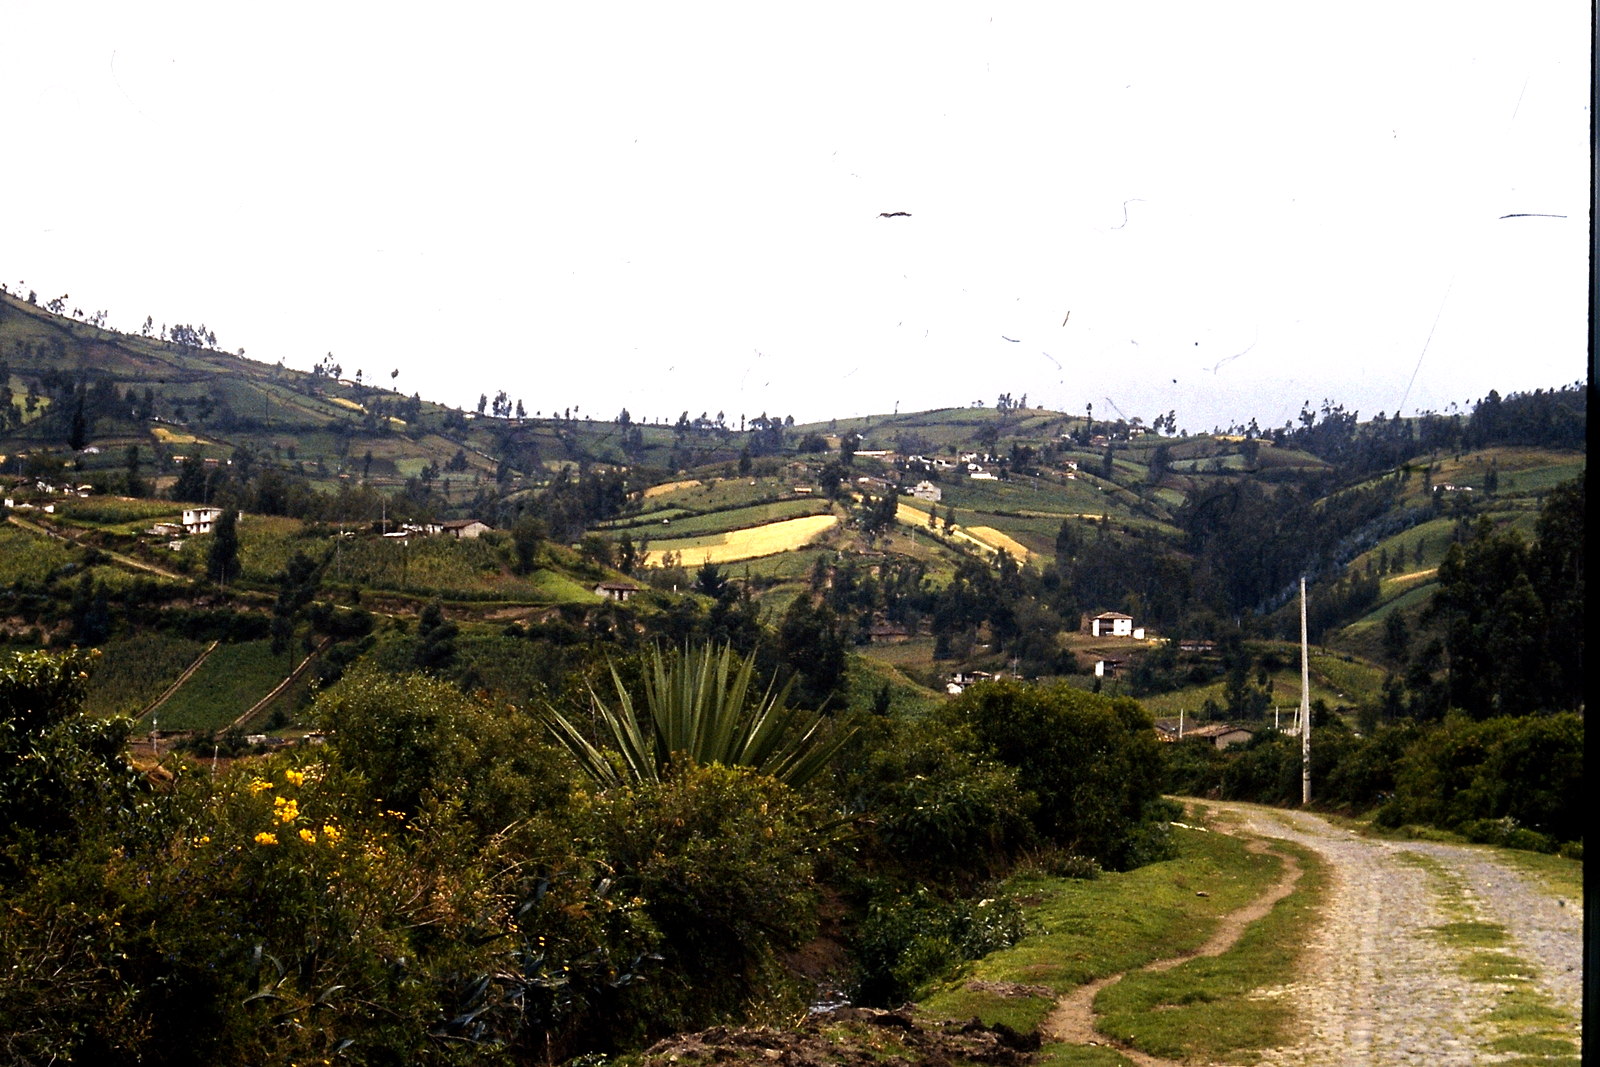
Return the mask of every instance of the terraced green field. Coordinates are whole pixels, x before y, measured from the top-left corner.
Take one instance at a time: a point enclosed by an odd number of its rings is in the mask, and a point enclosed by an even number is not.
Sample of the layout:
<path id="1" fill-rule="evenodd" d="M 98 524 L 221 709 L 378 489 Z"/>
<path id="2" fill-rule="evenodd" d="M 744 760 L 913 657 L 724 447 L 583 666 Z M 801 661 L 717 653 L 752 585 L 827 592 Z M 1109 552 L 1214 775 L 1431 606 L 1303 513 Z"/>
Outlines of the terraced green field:
<path id="1" fill-rule="evenodd" d="M 19 582 L 40 582 L 74 559 L 73 551 L 61 542 L 8 523 L 0 525 L 0 585 L 10 585 Z"/>
<path id="2" fill-rule="evenodd" d="M 190 679 L 164 704 L 141 722 L 157 721 L 161 729 L 214 730 L 223 729 L 283 680 L 304 655 L 297 647 L 283 655 L 272 655 L 270 641 L 263 640 L 220 646 Z"/>
<path id="3" fill-rule="evenodd" d="M 206 648 L 207 642 L 191 640 L 155 631 L 149 631 L 103 645 L 91 671 L 85 705 L 86 710 L 96 715 L 135 714 L 157 697 Z"/>

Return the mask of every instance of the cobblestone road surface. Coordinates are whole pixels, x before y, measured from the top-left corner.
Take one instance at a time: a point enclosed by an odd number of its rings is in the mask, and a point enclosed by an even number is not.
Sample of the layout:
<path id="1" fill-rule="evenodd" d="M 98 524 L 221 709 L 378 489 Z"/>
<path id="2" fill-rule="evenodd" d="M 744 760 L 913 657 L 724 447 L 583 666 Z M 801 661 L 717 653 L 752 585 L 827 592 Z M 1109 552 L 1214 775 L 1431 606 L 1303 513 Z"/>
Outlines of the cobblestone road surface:
<path id="1" fill-rule="evenodd" d="M 1568 1036 L 1580 1043 L 1582 909 L 1580 900 L 1561 901 L 1517 871 L 1496 862 L 1488 850 L 1424 842 L 1387 841 L 1361 837 L 1308 813 L 1208 801 L 1204 806 L 1237 820 L 1250 831 L 1299 843 L 1325 857 L 1332 872 L 1328 911 L 1312 938 L 1304 980 L 1289 989 L 1272 992 L 1295 997 L 1301 1008 L 1301 1035 L 1294 1046 L 1270 1051 L 1262 1062 L 1274 1065 L 1374 1065 L 1428 1064 L 1436 1067 L 1493 1063 L 1514 1057 L 1493 1052 L 1488 1017 L 1510 984 L 1470 980 L 1460 972 L 1460 952 L 1444 943 L 1431 929 L 1464 919 L 1502 924 L 1509 938 L 1508 954 L 1534 967 L 1536 985 L 1573 1020 Z M 1440 872 L 1463 890 L 1455 894 L 1456 910 L 1448 910 L 1439 891 Z"/>

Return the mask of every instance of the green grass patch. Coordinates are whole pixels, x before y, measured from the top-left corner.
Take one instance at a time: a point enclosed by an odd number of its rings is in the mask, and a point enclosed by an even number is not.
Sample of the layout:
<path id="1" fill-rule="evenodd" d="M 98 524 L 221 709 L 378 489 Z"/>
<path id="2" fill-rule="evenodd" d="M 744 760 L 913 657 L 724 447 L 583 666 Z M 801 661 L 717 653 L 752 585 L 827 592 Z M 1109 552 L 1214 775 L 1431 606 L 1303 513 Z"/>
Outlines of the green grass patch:
<path id="1" fill-rule="evenodd" d="M 670 535 L 673 539 L 709 534 L 718 534 L 805 515 L 822 514 L 831 510 L 831 502 L 825 499 L 803 498 L 790 500 L 773 501 L 698 515 L 674 518 L 669 525 L 643 526 L 643 534 L 664 537 Z"/>
<path id="2" fill-rule="evenodd" d="M 1043 996 L 1013 997 L 967 987 L 968 980 L 1047 987 L 1059 995 L 1087 982 L 1195 949 L 1209 936 L 1221 916 L 1247 904 L 1277 879 L 1282 862 L 1274 856 L 1249 853 L 1241 840 L 1220 833 L 1174 827 L 1178 858 L 1083 882 L 1022 873 L 1006 882 L 1005 891 L 1023 903 L 1029 922 L 1039 929 L 1013 946 L 970 964 L 959 977 L 934 990 L 922 1004 L 930 1013 L 951 1018 L 1005 1019 L 1019 1029 L 1037 1029 L 1054 1006 L 1054 998 Z"/>
<path id="3" fill-rule="evenodd" d="M 1293 1017 L 1293 999 L 1279 994 L 1293 982 L 1304 942 L 1302 933 L 1324 896 L 1329 875 L 1325 866 L 1311 851 L 1279 842 L 1272 847 L 1295 853 L 1303 872 L 1295 891 L 1276 905 L 1268 915 L 1250 926 L 1235 945 L 1219 956 L 1198 958 L 1162 972 L 1136 972 L 1101 991 L 1096 1000 L 1099 1029 L 1148 1053 L 1171 1058 L 1231 1061 L 1285 1042 Z"/>
<path id="4" fill-rule="evenodd" d="M 1496 861 L 1516 868 L 1531 876 L 1534 883 L 1553 896 L 1570 901 L 1584 900 L 1584 869 L 1582 861 L 1562 856 L 1507 849 L 1495 849 Z"/>
<path id="5" fill-rule="evenodd" d="M 1378 702 L 1385 674 L 1381 668 L 1366 662 L 1329 654 L 1313 653 L 1309 658 L 1310 673 L 1336 692 L 1340 699 L 1334 703 L 1353 704 Z M 1296 677 L 1291 691 L 1298 704 L 1298 678 Z M 1283 683 L 1279 680 L 1274 689 L 1281 689 Z"/>
<path id="6" fill-rule="evenodd" d="M 22 582 L 42 582 L 57 570 L 73 560 L 72 552 L 65 544 L 10 523 L 0 525 L 0 586 L 7 586 Z"/>
<path id="7" fill-rule="evenodd" d="M 178 521 L 182 508 L 170 501 L 101 496 L 97 497 L 67 499 L 58 506 L 58 512 L 66 522 L 99 527 L 133 524 L 144 526 L 155 520 Z"/>
<path id="8" fill-rule="evenodd" d="M 281 655 L 272 654 L 269 641 L 261 640 L 221 646 L 207 658 L 198 671 L 164 704 L 154 711 L 153 716 L 163 730 L 180 729 L 205 731 L 223 729 L 280 683 L 304 655 L 297 647 Z"/>
<path id="9" fill-rule="evenodd" d="M 1106 1046 L 1087 1046 L 1050 1043 L 1043 1045 L 1035 1062 L 1040 1067 L 1126 1067 L 1133 1062 L 1116 1050 Z"/>
<path id="10" fill-rule="evenodd" d="M 158 696 L 206 648 L 206 643 L 148 630 L 103 646 L 91 672 L 85 702 L 85 711 L 97 715 L 135 714 Z"/>
<path id="11" fill-rule="evenodd" d="M 1489 947 L 1502 947 L 1506 942 L 1505 928 L 1499 924 L 1470 921 L 1463 921 L 1444 924 L 1429 929 L 1441 940 L 1458 949 Z"/>

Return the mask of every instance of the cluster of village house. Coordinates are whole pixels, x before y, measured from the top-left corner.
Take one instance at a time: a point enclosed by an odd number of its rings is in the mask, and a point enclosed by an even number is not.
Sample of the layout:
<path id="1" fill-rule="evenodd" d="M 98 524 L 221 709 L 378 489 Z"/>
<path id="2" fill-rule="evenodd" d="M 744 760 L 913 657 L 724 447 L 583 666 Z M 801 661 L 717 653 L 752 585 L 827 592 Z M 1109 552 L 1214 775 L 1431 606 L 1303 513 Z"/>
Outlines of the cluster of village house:
<path id="1" fill-rule="evenodd" d="M 3 499 L 3 506 L 9 510 L 28 510 L 35 509 L 53 514 L 55 507 L 51 497 L 89 497 L 94 491 L 93 485 L 57 485 L 44 480 L 38 480 L 30 487 L 18 487 Z"/>
<path id="2" fill-rule="evenodd" d="M 1086 620 L 1092 637 L 1123 637 L 1138 641 L 1146 640 L 1146 629 L 1141 626 L 1135 626 L 1133 617 L 1119 612 L 1107 611 Z M 957 671 L 946 682 L 946 692 L 955 696 L 971 685 L 1006 676 L 1002 673 L 993 673 L 982 671 Z M 1095 677 L 1114 677 L 1127 663 L 1123 659 L 1107 657 L 1095 661 L 1094 672 Z M 1200 651 L 1200 645 L 1214 647 L 1211 642 L 1187 642 L 1181 647 L 1187 651 Z"/>
<path id="3" fill-rule="evenodd" d="M 419 536 L 448 536 L 463 540 L 475 539 L 493 528 L 480 520 L 470 518 L 440 522 L 402 523 L 397 530 L 379 535 L 389 540 L 405 540 Z M 154 524 L 148 532 L 153 535 L 175 538 L 168 543 L 175 549 L 181 547 L 183 536 L 210 534 L 223 509 L 216 507 L 183 508 L 180 523 L 163 522 Z M 617 602 L 626 602 L 640 591 L 640 587 L 630 582 L 602 582 L 592 588 L 595 595 Z"/>
<path id="4" fill-rule="evenodd" d="M 1203 738 L 1212 740 L 1219 749 L 1247 741 L 1254 735 L 1248 728 L 1222 723 L 1211 723 L 1185 729 L 1182 720 L 1158 720 L 1155 727 L 1162 740 L 1173 741 L 1183 738 Z M 179 523 L 157 522 L 147 531 L 153 535 L 174 538 L 168 543 L 175 549 L 182 545 L 181 537 L 210 534 L 223 511 L 221 507 L 203 506 L 182 509 Z M 384 538 L 404 540 L 416 536 L 448 535 L 460 539 L 475 539 L 492 528 L 476 518 L 424 523 L 404 523 L 395 531 L 382 534 Z M 1146 637 L 1145 627 L 1136 626 L 1132 616 L 1108 610 L 1087 620 L 1091 637 L 1121 637 L 1141 641 Z M 946 684 L 947 693 L 959 694 L 972 685 L 1002 677 L 1005 674 L 974 670 L 953 672 Z M 628 581 L 599 582 L 591 592 L 610 601 L 625 603 L 640 592 L 640 587 Z M 89 496 L 92 486 L 59 487 L 40 481 L 34 487 L 35 497 L 57 495 Z M 1095 677 L 1114 677 L 1126 663 L 1121 659 L 1108 657 L 1095 661 Z M 37 504 L 6 497 L 3 504 L 9 509 L 37 509 L 53 513 L 54 503 Z M 938 501 L 940 488 L 925 480 L 911 491 L 921 499 Z M 1204 652 L 1215 647 L 1210 641 L 1186 641 L 1180 646 L 1183 651 Z M 901 631 L 885 628 L 882 634 L 875 632 L 874 637 L 890 638 L 907 636 Z"/>
<path id="5" fill-rule="evenodd" d="M 913 454 L 904 458 L 907 468 L 947 473 L 963 472 L 968 479 L 976 481 L 998 480 L 998 476 L 989 468 L 995 461 L 993 456 L 972 452 L 958 454 L 954 459 Z M 908 489 L 895 486 L 887 480 L 870 476 L 859 476 L 857 482 L 861 487 L 880 492 L 897 489 L 925 502 L 938 503 L 942 498 L 942 488 L 929 479 L 922 479 Z M 886 450 L 858 450 L 853 455 L 890 460 L 895 459 L 895 454 Z M 1078 468 L 1077 461 L 1066 461 L 1065 466 L 1067 479 L 1076 479 Z"/>

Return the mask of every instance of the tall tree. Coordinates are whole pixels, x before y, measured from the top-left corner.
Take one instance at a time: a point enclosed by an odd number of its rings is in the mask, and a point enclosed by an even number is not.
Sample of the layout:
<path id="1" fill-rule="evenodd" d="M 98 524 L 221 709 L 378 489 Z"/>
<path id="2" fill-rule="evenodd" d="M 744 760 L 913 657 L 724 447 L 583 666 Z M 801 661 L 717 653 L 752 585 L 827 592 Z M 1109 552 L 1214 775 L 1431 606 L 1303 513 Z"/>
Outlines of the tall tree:
<path id="1" fill-rule="evenodd" d="M 239 543 L 237 531 L 238 513 L 236 509 L 229 508 L 222 511 L 213 527 L 211 544 L 208 553 L 208 576 L 220 585 L 225 585 L 237 575 L 239 567 L 238 561 Z"/>
<path id="2" fill-rule="evenodd" d="M 145 486 L 140 473 L 141 464 L 138 445 L 130 445 L 127 450 L 126 457 L 125 491 L 128 496 L 138 498 L 145 495 Z"/>

